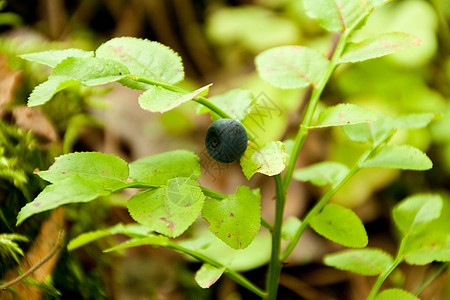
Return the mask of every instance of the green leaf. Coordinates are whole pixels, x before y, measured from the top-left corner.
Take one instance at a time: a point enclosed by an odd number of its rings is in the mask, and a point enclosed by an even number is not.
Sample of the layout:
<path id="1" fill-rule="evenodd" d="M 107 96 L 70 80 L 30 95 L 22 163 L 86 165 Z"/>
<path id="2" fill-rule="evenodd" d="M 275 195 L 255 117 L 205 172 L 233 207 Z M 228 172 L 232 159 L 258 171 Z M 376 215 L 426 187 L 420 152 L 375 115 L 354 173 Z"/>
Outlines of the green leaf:
<path id="1" fill-rule="evenodd" d="M 386 55 L 421 44 L 421 40 L 416 36 L 400 32 L 394 32 L 390 33 L 383 33 L 369 38 L 357 43 L 349 43 L 346 47 L 339 61 L 341 63 L 345 63 L 362 61 L 379 57 Z"/>
<path id="2" fill-rule="evenodd" d="M 204 196 L 198 184 L 189 178 L 178 177 L 168 180 L 168 184 L 163 187 L 138 193 L 129 199 L 127 207 L 131 216 L 139 223 L 148 227 L 157 232 L 170 237 L 176 237 L 180 235 L 194 222 L 203 206 Z"/>
<path id="3" fill-rule="evenodd" d="M 3 233 L 4 234 L 0 234 L 0 258 L 1 256 L 3 260 L 4 259 L 9 256 L 13 258 L 17 263 L 19 263 L 19 259 L 18 255 L 22 256 L 24 255 L 23 250 L 22 250 L 17 242 L 29 242 L 28 238 L 22 235 L 17 234 L 13 234 Z"/>
<path id="4" fill-rule="evenodd" d="M 115 60 L 127 66 L 131 74 L 137 76 L 141 76 L 151 80 L 172 84 L 179 82 L 184 78 L 184 74 L 183 65 L 180 57 L 171 49 L 157 42 L 141 39 L 129 37 L 118 37 L 110 40 L 100 46 L 96 51 L 96 56 Z M 130 87 L 144 90 L 149 89 L 151 85 L 140 83 L 130 80 L 122 80 L 121 83 Z"/>
<path id="5" fill-rule="evenodd" d="M 287 89 L 302 88 L 311 85 L 316 86 L 328 67 L 329 61 L 323 54 L 315 50 L 306 47 L 296 46 L 282 46 L 266 50 L 255 57 L 256 68 L 260 76 L 265 80 L 275 86 L 280 88 Z"/>
<path id="6" fill-rule="evenodd" d="M 256 172 L 264 174 L 269 176 L 273 176 L 278 174 L 282 172 L 285 168 L 287 159 L 287 155 L 285 151 L 285 145 L 281 142 L 276 141 L 267 143 L 260 148 L 250 142 L 243 156 L 241 157 L 240 162 L 243 172 L 247 179 L 250 179 Z"/>
<path id="7" fill-rule="evenodd" d="M 233 89 L 223 94 L 214 96 L 209 98 L 208 100 L 224 111 L 226 111 L 232 118 L 240 121 L 244 120 L 249 113 L 250 113 L 252 104 L 255 103 L 255 98 L 251 91 L 246 89 Z M 199 114 L 200 113 L 210 112 L 213 121 L 220 119 L 221 117 L 204 106 L 202 105 L 199 110 Z"/>
<path id="8" fill-rule="evenodd" d="M 185 150 L 176 150 L 141 158 L 129 164 L 130 178 L 136 181 L 148 183 L 156 185 L 164 185 L 169 180 L 176 177 L 188 177 L 193 180 L 199 179 L 201 173 L 199 161 L 199 157 L 192 152 Z"/>
<path id="9" fill-rule="evenodd" d="M 392 0 L 370 0 L 370 1 L 374 7 L 378 7 L 383 5 L 389 2 L 394 1 Z"/>
<path id="10" fill-rule="evenodd" d="M 201 288 L 208 288 L 210 287 L 221 277 L 225 270 L 225 267 L 219 268 L 217 268 L 209 264 L 204 263 L 198 271 L 196 272 L 195 276 L 195 280 Z"/>
<path id="11" fill-rule="evenodd" d="M 346 250 L 331 254 L 325 255 L 324 259 L 324 263 L 329 266 L 359 274 L 370 276 L 375 276 L 380 274 L 388 268 L 393 262 L 393 258 L 382 250 L 370 248 L 366 248 L 364 249 L 356 249 Z"/>
<path id="12" fill-rule="evenodd" d="M 368 123 L 351 125 L 342 127 L 345 134 L 353 141 L 363 143 L 370 142 L 375 145 L 377 145 L 383 141 L 387 135 L 392 135 L 394 128 L 394 120 L 390 117 L 378 112 L 377 113 L 376 121 Z"/>
<path id="13" fill-rule="evenodd" d="M 360 164 L 360 167 L 381 167 L 398 169 L 415 170 L 426 170 L 431 169 L 433 165 L 432 162 L 425 153 L 414 147 L 409 145 L 386 145 L 379 150 L 379 151 L 369 158 Z"/>
<path id="14" fill-rule="evenodd" d="M 70 79 L 64 76 L 50 76 L 47 81 L 43 82 L 34 88 L 28 99 L 27 105 L 30 107 L 42 105 L 48 101 L 58 92 L 62 90 L 79 84 L 80 83 L 78 80 Z"/>
<path id="15" fill-rule="evenodd" d="M 417 129 L 426 127 L 433 119 L 436 115 L 432 113 L 415 113 L 417 114 L 413 114 L 401 115 L 395 118 L 394 121 L 395 127 L 399 129 Z"/>
<path id="16" fill-rule="evenodd" d="M 210 84 L 189 93 L 181 93 L 167 90 L 162 87 L 158 86 L 152 87 L 139 96 L 139 103 L 142 109 L 154 112 L 158 112 L 162 113 L 173 109 L 177 107 L 183 103 L 193 99 L 209 89 L 212 84 Z"/>
<path id="17" fill-rule="evenodd" d="M 77 80 L 84 85 L 89 86 L 93 86 L 100 85 L 117 81 L 127 75 L 129 71 L 126 66 L 113 60 L 94 57 L 69 57 L 64 60 L 55 67 L 51 75 L 52 76 L 61 76 L 70 79 Z"/>
<path id="18" fill-rule="evenodd" d="M 426 230 L 421 231 L 415 234 L 411 235 L 407 242 L 405 249 L 405 259 L 408 264 L 423 265 L 428 264 L 434 261 L 445 262 L 450 260 L 450 204 L 447 197 L 444 203 L 440 217 L 432 221 L 426 226 Z"/>
<path id="19" fill-rule="evenodd" d="M 329 184 L 334 188 L 346 177 L 349 172 L 348 167 L 340 163 L 327 161 L 311 165 L 307 167 L 296 170 L 293 177 L 297 180 L 302 181 L 309 181 L 316 185 L 321 186 Z"/>
<path id="20" fill-rule="evenodd" d="M 307 14 L 318 21 L 321 26 L 327 30 L 333 32 L 346 30 L 355 26 L 360 18 L 371 10 L 372 6 L 369 1 L 351 0 L 304 0 L 303 3 Z"/>
<path id="21" fill-rule="evenodd" d="M 391 288 L 393 289 L 388 289 L 384 290 L 375 297 L 375 300 L 420 300 L 419 298 L 412 294 L 404 290 L 396 288 Z"/>
<path id="22" fill-rule="evenodd" d="M 83 57 L 85 58 L 90 57 L 94 57 L 94 51 L 87 51 L 79 49 L 73 48 L 69 49 L 59 50 L 52 50 L 39 52 L 29 53 L 20 55 L 18 56 L 22 58 L 31 61 L 40 63 L 54 68 L 58 64 L 65 59 L 69 57 Z"/>
<path id="23" fill-rule="evenodd" d="M 52 183 L 58 183 L 69 178 L 78 177 L 86 179 L 104 189 L 115 189 L 126 183 L 128 176 L 128 166 L 126 162 L 120 158 L 114 155 L 96 152 L 78 152 L 64 155 L 57 157 L 54 164 L 46 171 L 42 171 L 37 173 L 41 178 Z"/>
<path id="24" fill-rule="evenodd" d="M 160 246 L 166 246 L 169 241 L 169 239 L 165 236 L 149 234 L 147 237 L 140 237 L 131 239 L 116 246 L 107 249 L 102 252 L 106 253 L 124 249 L 134 247 L 146 245 L 149 245 L 157 247 Z"/>
<path id="25" fill-rule="evenodd" d="M 329 107 L 322 111 L 319 115 L 317 124 L 309 128 L 319 128 L 335 126 L 344 126 L 348 125 L 366 123 L 376 121 L 377 117 L 375 113 L 361 106 L 347 103 L 345 104 L 342 103 L 335 106 Z"/>
<path id="26" fill-rule="evenodd" d="M 137 224 L 130 224 L 124 225 L 120 223 L 116 225 L 105 229 L 88 232 L 82 234 L 78 236 L 71 240 L 67 246 L 68 250 L 71 251 L 75 249 L 85 245 L 91 242 L 107 236 L 118 234 L 124 234 L 132 237 L 137 236 L 147 237 L 151 232 L 150 228 Z"/>
<path id="27" fill-rule="evenodd" d="M 396 224 L 404 234 L 411 233 L 417 233 L 425 229 L 432 220 L 439 218 L 443 204 L 442 199 L 439 195 L 427 194 L 417 194 L 409 197 L 403 200 L 394 207 L 393 212 L 393 217 Z"/>
<path id="28" fill-rule="evenodd" d="M 39 213 L 59 207 L 59 206 L 71 203 L 88 202 L 95 199 L 100 196 L 106 196 L 110 194 L 110 192 L 105 190 L 95 182 L 81 177 L 77 175 L 75 175 L 61 181 L 56 184 L 49 185 L 31 202 L 24 206 L 20 211 L 17 217 L 17 226 L 24 221 L 24 220 L 33 215 Z"/>
<path id="29" fill-rule="evenodd" d="M 208 229 L 220 239 L 229 246 L 234 249 L 243 249 L 250 245 L 260 228 L 260 195 L 259 190 L 252 190 L 246 186 L 239 186 L 235 194 L 230 195 L 221 200 L 215 199 L 208 199 L 205 203 L 202 212 L 202 216 L 209 224 Z"/>
<path id="30" fill-rule="evenodd" d="M 368 237 L 363 224 L 359 217 L 350 209 L 341 206 L 336 204 L 327 204 L 320 213 L 311 220 L 310 225 L 317 233 L 332 241 L 348 247 L 365 247 L 368 242 Z"/>
<path id="31" fill-rule="evenodd" d="M 291 240 L 295 237 L 294 236 L 301 224 L 301 220 L 300 220 L 296 217 L 290 217 L 283 223 L 282 230 L 282 238 L 286 240 Z"/>

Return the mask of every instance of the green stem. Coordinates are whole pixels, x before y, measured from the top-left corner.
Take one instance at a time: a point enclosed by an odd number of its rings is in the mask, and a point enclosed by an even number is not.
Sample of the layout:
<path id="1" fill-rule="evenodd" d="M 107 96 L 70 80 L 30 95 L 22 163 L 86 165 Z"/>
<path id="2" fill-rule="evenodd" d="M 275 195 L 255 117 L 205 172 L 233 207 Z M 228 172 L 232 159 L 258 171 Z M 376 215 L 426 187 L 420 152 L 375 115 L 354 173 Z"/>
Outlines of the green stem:
<path id="1" fill-rule="evenodd" d="M 414 293 L 416 296 L 420 295 L 427 286 L 436 278 L 445 270 L 450 266 L 449 262 L 445 262 L 447 263 L 442 263 L 439 267 L 434 270 L 432 274 L 427 277 L 420 286 L 416 289 Z"/>
<path id="2" fill-rule="evenodd" d="M 380 274 L 371 291 L 367 298 L 367 300 L 373 300 L 376 296 L 382 284 L 392 272 L 403 260 L 404 252 L 405 248 L 409 235 L 405 235 L 402 240 L 398 249 L 396 257 L 391 265 L 381 274 Z"/>
<path id="3" fill-rule="evenodd" d="M 275 222 L 273 227 L 272 238 L 272 249 L 270 262 L 267 280 L 266 285 L 266 289 L 268 293 L 267 299 L 272 300 L 276 299 L 280 273 L 282 265 L 279 259 L 281 247 L 281 237 L 283 217 L 284 209 L 285 205 L 286 195 L 284 191 L 283 192 L 282 178 L 280 174 L 274 176 L 276 187 L 276 197 L 275 218 Z"/>
<path id="4" fill-rule="evenodd" d="M 246 288 L 260 297 L 264 297 L 268 294 L 255 285 L 243 276 L 233 270 L 227 268 L 219 262 L 215 260 L 210 257 L 196 251 L 189 249 L 170 241 L 166 241 L 166 247 L 186 254 L 191 256 L 196 259 L 204 263 L 208 263 L 214 267 L 221 269 L 223 268 L 226 275 L 237 283 Z"/>

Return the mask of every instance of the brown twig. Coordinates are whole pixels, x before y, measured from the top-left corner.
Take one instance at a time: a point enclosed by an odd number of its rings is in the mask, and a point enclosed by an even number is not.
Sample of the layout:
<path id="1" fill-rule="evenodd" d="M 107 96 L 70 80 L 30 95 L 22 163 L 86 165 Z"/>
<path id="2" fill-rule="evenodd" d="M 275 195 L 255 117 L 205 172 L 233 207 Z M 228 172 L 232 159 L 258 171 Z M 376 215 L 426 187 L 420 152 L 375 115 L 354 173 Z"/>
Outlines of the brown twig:
<path id="1" fill-rule="evenodd" d="M 5 284 L 0 286 L 0 290 L 4 290 L 13 285 L 17 283 L 23 279 L 28 276 L 39 268 L 55 255 L 62 247 L 63 245 L 63 241 L 62 237 L 64 236 L 64 231 L 62 228 L 59 232 L 56 243 L 55 244 L 49 253 L 44 257 L 36 264 L 29 269 L 21 275 L 12 280 Z"/>

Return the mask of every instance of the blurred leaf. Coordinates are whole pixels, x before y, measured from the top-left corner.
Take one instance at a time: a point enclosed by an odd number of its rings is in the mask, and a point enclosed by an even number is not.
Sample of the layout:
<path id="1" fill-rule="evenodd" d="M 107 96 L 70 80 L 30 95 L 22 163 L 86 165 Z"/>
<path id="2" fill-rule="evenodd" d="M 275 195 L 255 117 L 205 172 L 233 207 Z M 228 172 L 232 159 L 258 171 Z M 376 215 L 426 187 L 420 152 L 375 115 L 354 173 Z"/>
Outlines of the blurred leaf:
<path id="1" fill-rule="evenodd" d="M 55 163 L 46 171 L 42 171 L 37 173 L 41 178 L 52 183 L 56 184 L 71 178 L 78 177 L 86 179 L 104 189 L 114 189 L 125 183 L 128 177 L 128 166 L 126 162 L 120 158 L 114 155 L 97 152 L 78 152 L 67 154 L 55 158 Z"/>
<path id="2" fill-rule="evenodd" d="M 389 2 L 394 1 L 392 0 L 370 0 L 370 1 L 374 7 L 382 6 L 383 5 Z"/>
<path id="3" fill-rule="evenodd" d="M 391 33 L 385 33 L 374 36 L 357 43 L 349 43 L 346 47 L 339 61 L 341 63 L 357 62 L 379 57 L 393 53 L 413 46 L 420 45 L 421 41 L 418 37 L 406 33 L 398 32 L 393 32 Z"/>
<path id="4" fill-rule="evenodd" d="M 294 236 L 301 224 L 301 220 L 296 217 L 290 217 L 283 223 L 282 232 L 282 238 L 286 240 L 292 240 Z"/>
<path id="5" fill-rule="evenodd" d="M 388 268 L 393 263 L 393 259 L 390 255 L 379 249 L 369 248 L 353 250 L 346 250 L 331 254 L 325 255 L 324 259 L 324 263 L 329 266 L 359 274 L 370 276 L 375 276 L 380 274 Z"/>
<path id="6" fill-rule="evenodd" d="M 275 86 L 280 88 L 287 89 L 302 88 L 311 85 L 316 86 L 328 67 L 329 61 L 323 54 L 315 50 L 306 47 L 296 46 L 283 46 L 267 50 L 259 54 L 255 59 L 256 68 L 260 76 L 265 80 Z"/>
<path id="7" fill-rule="evenodd" d="M 413 114 L 401 115 L 395 118 L 394 121 L 395 127 L 399 129 L 417 129 L 425 127 L 432 121 L 435 116 L 435 114 L 431 113 L 415 113 L 417 114 Z"/>
<path id="8" fill-rule="evenodd" d="M 204 263 L 198 271 L 196 272 L 195 276 L 195 280 L 201 288 L 208 288 L 210 287 L 221 277 L 225 270 L 225 267 L 221 268 L 217 268 L 209 264 Z"/>
<path id="9" fill-rule="evenodd" d="M 343 126 L 344 133 L 348 136 L 350 140 L 363 143 L 370 142 L 376 145 L 383 141 L 387 134 L 393 132 L 394 128 L 394 122 L 392 118 L 380 113 L 377 113 L 377 118 L 375 122 L 370 122 L 370 123 L 350 125 L 348 126 Z"/>
<path id="10" fill-rule="evenodd" d="M 118 37 L 110 40 L 100 46 L 96 51 L 96 57 L 112 59 L 122 63 L 127 67 L 132 75 L 144 77 L 151 80 L 172 84 L 179 82 L 184 78 L 184 73 L 183 66 L 180 56 L 168 47 L 157 42 L 129 37 Z M 149 89 L 151 85 L 140 83 L 127 79 L 120 82 L 124 85 L 133 88 L 145 90 Z"/>
<path id="11" fill-rule="evenodd" d="M 346 103 L 342 103 L 335 106 L 329 107 L 320 112 L 317 123 L 317 124 L 309 128 L 319 128 L 335 126 L 343 126 L 355 124 L 366 123 L 376 121 L 377 115 L 373 112 L 361 106 L 353 104 Z"/>
<path id="12" fill-rule="evenodd" d="M 192 92 L 186 93 L 181 93 L 167 90 L 162 87 L 158 86 L 152 87 L 139 96 L 139 103 L 142 109 L 154 112 L 158 112 L 162 113 L 173 109 L 177 107 L 183 103 L 193 99 L 209 89 L 212 84 L 210 84 Z"/>
<path id="13" fill-rule="evenodd" d="M 83 58 L 94 57 L 94 51 L 87 51 L 79 49 L 73 48 L 68 49 L 60 50 L 51 50 L 18 55 L 22 58 L 31 61 L 40 63 L 49 66 L 53 68 L 57 66 L 62 61 L 69 57 L 81 57 Z"/>
<path id="14" fill-rule="evenodd" d="M 110 235 L 120 234 L 124 234 L 132 237 L 139 236 L 147 237 L 151 233 L 151 229 L 147 227 L 137 224 L 130 224 L 124 225 L 120 223 L 116 225 L 108 228 L 84 233 L 71 240 L 67 246 L 67 250 L 71 251 L 87 244 L 91 242 Z"/>
<path id="15" fill-rule="evenodd" d="M 431 221 L 436 219 L 440 216 L 443 204 L 442 199 L 439 195 L 427 194 L 418 194 L 409 197 L 403 200 L 394 207 L 393 212 L 393 218 L 396 224 L 404 234 L 411 234 L 418 233 L 426 228 Z"/>
<path id="16" fill-rule="evenodd" d="M 363 224 L 359 217 L 350 209 L 341 206 L 336 204 L 327 204 L 320 213 L 311 220 L 310 225 L 317 233 L 332 241 L 348 247 L 356 247 L 358 248 L 367 246 L 368 241 L 368 237 Z"/>
<path id="17" fill-rule="evenodd" d="M 384 290 L 375 297 L 375 300 L 420 300 L 419 298 L 412 294 L 404 290 L 396 288 L 390 288 L 392 289 L 388 289 Z"/>
<path id="18" fill-rule="evenodd" d="M 259 230 L 260 224 L 260 197 L 259 190 L 252 190 L 246 186 L 239 186 L 235 194 L 227 196 L 225 199 L 208 199 L 204 204 L 202 212 L 202 216 L 209 224 L 208 229 L 226 244 L 234 249 L 243 249 L 249 246 Z"/>
<path id="19" fill-rule="evenodd" d="M 168 180 L 167 185 L 161 187 L 161 188 L 139 192 L 130 198 L 127 205 L 130 215 L 139 223 L 148 227 L 157 232 L 170 237 L 176 237 L 182 234 L 196 219 L 203 206 L 204 196 L 198 184 L 189 178 L 178 177 Z"/>
<path id="20" fill-rule="evenodd" d="M 316 185 L 321 186 L 328 184 L 331 184 L 334 189 L 347 175 L 349 171 L 348 167 L 340 163 L 328 161 L 324 161 L 296 170 L 293 177 L 297 180 L 302 181 L 309 181 Z"/>
<path id="21" fill-rule="evenodd" d="M 284 150 L 285 150 L 285 146 L 282 142 L 276 141 L 267 143 L 260 148 L 255 145 L 251 143 L 248 145 L 247 149 L 244 154 L 241 158 L 240 162 L 243 172 L 247 179 L 250 179 L 256 172 L 264 174 L 268 176 L 272 176 L 276 175 L 280 173 L 285 169 L 286 165 L 287 155 Z"/>
<path id="22" fill-rule="evenodd" d="M 130 174 L 130 178 L 136 181 L 148 183 L 155 185 L 164 185 L 169 180 L 176 177 L 188 177 L 193 180 L 199 179 L 201 173 L 199 161 L 199 157 L 192 152 L 185 150 L 175 150 L 142 158 L 130 163 L 129 166 Z"/>
<path id="23" fill-rule="evenodd" d="M 12 234 L 2 233 L 4 234 L 0 234 L 0 257 L 3 259 L 8 257 L 9 256 L 13 258 L 19 264 L 19 260 L 18 255 L 23 256 L 23 250 L 22 250 L 17 242 L 28 242 L 28 238 L 22 235 L 18 234 Z"/>
<path id="24" fill-rule="evenodd" d="M 105 190 L 97 183 L 88 179 L 82 178 L 76 174 L 60 181 L 56 184 L 49 185 L 31 202 L 24 206 L 20 211 L 17 217 L 17 225 L 21 224 L 24 220 L 33 215 L 39 213 L 56 208 L 62 205 L 73 203 L 88 202 L 93 200 L 100 196 L 106 196 L 110 194 L 110 191 Z"/>
<path id="25" fill-rule="evenodd" d="M 385 145 L 376 153 L 371 157 L 366 160 L 360 164 L 360 167 L 380 167 L 400 169 L 415 170 L 426 170 L 431 169 L 433 165 L 432 162 L 425 153 L 414 147 L 409 145 Z"/>
<path id="26" fill-rule="evenodd" d="M 223 94 L 214 96 L 209 98 L 208 100 L 224 111 L 228 113 L 232 118 L 240 121 L 244 120 L 250 112 L 252 104 L 255 102 L 255 98 L 251 91 L 246 89 L 233 89 Z M 202 105 L 199 110 L 199 114 L 200 113 L 210 112 L 213 121 L 220 119 L 221 117 L 204 106 Z"/>
<path id="27" fill-rule="evenodd" d="M 305 0 L 303 1 L 306 12 L 310 17 L 316 19 L 322 27 L 331 32 L 339 31 L 343 31 L 353 27 L 361 17 L 369 12 L 372 8 L 370 1 L 350 0 Z"/>
<path id="28" fill-rule="evenodd" d="M 27 105 L 30 107 L 42 105 L 48 101 L 58 92 L 69 87 L 74 86 L 79 84 L 78 80 L 71 79 L 61 76 L 50 76 L 48 80 L 43 82 L 34 88 L 32 92 L 29 97 Z"/>
<path id="29" fill-rule="evenodd" d="M 103 251 L 105 253 L 124 249 L 134 247 L 146 245 L 157 246 L 155 247 L 162 246 L 166 246 L 169 239 L 165 236 L 149 234 L 147 237 L 140 237 L 131 239 L 116 246 L 110 248 Z"/>

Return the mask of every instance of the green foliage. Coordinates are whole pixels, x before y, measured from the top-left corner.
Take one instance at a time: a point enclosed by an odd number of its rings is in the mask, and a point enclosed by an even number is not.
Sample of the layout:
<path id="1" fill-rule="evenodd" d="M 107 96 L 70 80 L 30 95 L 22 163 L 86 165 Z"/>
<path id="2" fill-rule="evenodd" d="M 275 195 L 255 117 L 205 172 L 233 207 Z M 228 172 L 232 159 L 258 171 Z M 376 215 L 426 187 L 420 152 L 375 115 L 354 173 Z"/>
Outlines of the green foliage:
<path id="1" fill-rule="evenodd" d="M 414 147 L 409 145 L 384 145 L 380 150 L 367 160 L 360 164 L 361 167 L 380 167 L 401 169 L 416 170 L 427 170 L 432 168 L 432 162 L 425 153 Z"/>
<path id="2" fill-rule="evenodd" d="M 344 126 L 348 125 L 366 123 L 375 121 L 377 118 L 376 114 L 369 110 L 363 107 L 356 105 L 346 103 L 348 104 L 339 104 L 335 106 L 327 108 L 320 113 L 319 115 L 317 124 L 310 128 L 319 128 L 335 126 Z"/>
<path id="3" fill-rule="evenodd" d="M 71 57 L 75 57 L 84 58 L 94 57 L 94 51 L 87 51 L 79 49 L 73 48 L 68 49 L 60 50 L 51 50 L 18 55 L 22 58 L 30 61 L 35 62 L 49 66 L 54 68 L 60 63 L 67 58 Z"/>
<path id="4" fill-rule="evenodd" d="M 217 268 L 209 264 L 203 264 L 200 269 L 196 272 L 195 277 L 196 282 L 198 283 L 200 287 L 204 288 L 208 288 L 212 285 L 221 277 L 225 270 L 225 267 Z"/>
<path id="5" fill-rule="evenodd" d="M 419 300 L 419 298 L 412 294 L 405 291 L 401 289 L 386 289 L 380 293 L 376 296 L 375 300 Z"/>
<path id="6" fill-rule="evenodd" d="M 202 216 L 209 224 L 208 229 L 226 244 L 234 249 L 242 249 L 248 247 L 253 240 L 259 230 L 260 224 L 260 195 L 259 190 L 252 190 L 245 186 L 239 186 L 235 194 L 229 195 L 224 199 L 219 200 L 213 199 L 208 199 L 205 203 L 202 212 Z"/>
<path id="7" fill-rule="evenodd" d="M 320 186 L 330 184 L 333 188 L 337 187 L 342 180 L 346 177 L 349 172 L 348 167 L 340 163 L 328 161 L 317 163 L 303 168 L 297 169 L 294 173 L 294 178 L 301 181 L 309 181 L 314 184 Z"/>
<path id="8" fill-rule="evenodd" d="M 287 157 L 285 150 L 285 145 L 281 142 L 277 141 L 267 143 L 261 147 L 259 147 L 253 144 L 249 144 L 244 154 L 241 158 L 240 162 L 244 173 L 249 180 L 256 172 L 270 176 L 272 176 L 281 173 L 284 169 L 286 165 Z"/>
<path id="9" fill-rule="evenodd" d="M 28 238 L 24 236 L 17 234 L 0 234 L 0 255 L 2 259 L 3 260 L 9 257 L 12 257 L 19 264 L 19 260 L 18 255 L 23 256 L 23 252 L 21 248 L 18 243 L 19 242 L 28 242 Z"/>
<path id="10" fill-rule="evenodd" d="M 354 247 L 358 248 L 365 247 L 368 242 L 368 237 L 361 220 L 353 211 L 349 209 L 336 204 L 327 204 L 319 214 L 312 219 L 310 225 L 319 234 L 335 242 L 348 247 Z"/>
<path id="11" fill-rule="evenodd" d="M 379 275 L 387 269 L 393 262 L 393 258 L 388 254 L 378 249 L 366 248 L 365 249 L 351 250 L 345 250 L 337 253 L 329 254 L 324 257 L 324 262 L 325 264 L 339 269 L 353 272 L 359 274 L 371 276 Z"/>

